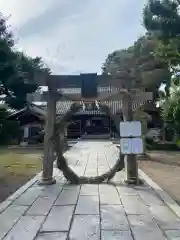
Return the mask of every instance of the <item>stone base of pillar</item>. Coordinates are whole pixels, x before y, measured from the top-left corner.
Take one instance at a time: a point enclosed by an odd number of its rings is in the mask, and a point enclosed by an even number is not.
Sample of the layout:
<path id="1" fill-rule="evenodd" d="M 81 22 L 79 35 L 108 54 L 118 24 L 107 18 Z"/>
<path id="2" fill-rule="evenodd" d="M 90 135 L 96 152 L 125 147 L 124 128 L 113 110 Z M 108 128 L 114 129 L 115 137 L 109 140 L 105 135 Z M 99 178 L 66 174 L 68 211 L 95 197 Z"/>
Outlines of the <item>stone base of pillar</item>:
<path id="1" fill-rule="evenodd" d="M 42 179 L 38 181 L 38 185 L 43 186 L 56 184 L 56 180 L 54 178 L 48 179 L 46 179 L 42 178 Z"/>
<path id="2" fill-rule="evenodd" d="M 136 180 L 137 179 L 126 179 L 128 180 L 124 180 L 124 183 L 127 185 L 143 185 L 144 184 L 144 180 L 140 179 Z"/>

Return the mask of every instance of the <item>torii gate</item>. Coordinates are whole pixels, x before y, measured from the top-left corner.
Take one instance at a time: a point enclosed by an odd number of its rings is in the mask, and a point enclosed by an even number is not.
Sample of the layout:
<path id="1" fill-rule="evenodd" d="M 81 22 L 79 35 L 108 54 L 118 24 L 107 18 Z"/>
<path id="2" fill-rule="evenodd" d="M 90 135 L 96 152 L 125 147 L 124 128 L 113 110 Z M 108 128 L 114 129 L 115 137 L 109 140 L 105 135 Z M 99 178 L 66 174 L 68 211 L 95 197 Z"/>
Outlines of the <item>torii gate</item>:
<path id="1" fill-rule="evenodd" d="M 109 76 L 93 74 L 81 74 L 79 75 L 59 75 L 37 76 L 35 79 L 39 86 L 47 86 L 48 90 L 46 98 L 47 102 L 47 112 L 45 128 L 44 148 L 43 167 L 43 171 L 42 178 L 40 184 L 48 185 L 56 183 L 54 178 L 53 180 L 53 173 L 54 151 L 53 144 L 51 138 L 54 132 L 54 127 L 56 120 L 56 103 L 61 97 L 61 101 L 66 100 L 77 101 L 81 102 L 82 101 L 90 102 L 95 101 L 97 105 L 99 101 L 102 102 L 109 100 L 111 101 L 118 100 L 122 100 L 123 112 L 123 116 L 125 121 L 133 121 L 132 101 L 137 101 L 137 108 L 139 103 L 143 101 L 152 100 L 152 93 L 148 92 L 143 92 L 138 89 L 132 89 L 125 86 L 127 81 L 116 78 Z M 126 176 L 127 176 L 126 183 L 137 183 L 138 179 L 138 173 L 136 157 L 135 155 L 130 155 L 126 159 L 125 164 Z M 82 90 L 83 82 L 83 77 L 88 75 L 88 77 L 96 78 L 96 83 L 97 83 L 94 95 L 88 97 L 84 97 L 82 93 L 85 90 L 86 86 Z M 75 87 L 77 91 L 71 92 L 65 91 L 68 87 L 71 88 Z"/>

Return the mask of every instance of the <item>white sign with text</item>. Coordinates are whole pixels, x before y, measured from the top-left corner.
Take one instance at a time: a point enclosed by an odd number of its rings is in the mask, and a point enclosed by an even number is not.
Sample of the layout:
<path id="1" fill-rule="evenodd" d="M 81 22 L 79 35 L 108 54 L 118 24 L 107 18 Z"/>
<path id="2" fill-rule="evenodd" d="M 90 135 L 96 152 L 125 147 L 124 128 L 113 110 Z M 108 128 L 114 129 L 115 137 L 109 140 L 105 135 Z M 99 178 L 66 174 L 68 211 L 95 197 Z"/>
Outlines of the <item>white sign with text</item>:
<path id="1" fill-rule="evenodd" d="M 136 154 L 134 155 L 138 154 L 142 154 L 143 152 L 143 142 L 141 138 L 124 138 L 120 139 L 120 146 L 121 152 L 123 155 Z"/>
<path id="2" fill-rule="evenodd" d="M 125 122 L 120 122 L 120 137 L 140 137 L 142 133 L 141 128 L 141 122 L 139 121 L 123 121 Z"/>

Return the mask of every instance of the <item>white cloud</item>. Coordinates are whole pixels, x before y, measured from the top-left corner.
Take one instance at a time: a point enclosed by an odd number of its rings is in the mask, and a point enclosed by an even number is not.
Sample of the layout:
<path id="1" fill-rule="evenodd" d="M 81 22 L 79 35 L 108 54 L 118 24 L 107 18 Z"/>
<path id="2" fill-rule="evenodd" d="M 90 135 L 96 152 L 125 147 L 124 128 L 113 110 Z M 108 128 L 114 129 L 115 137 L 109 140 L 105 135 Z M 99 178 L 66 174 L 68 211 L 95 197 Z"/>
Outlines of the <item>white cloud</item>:
<path id="1" fill-rule="evenodd" d="M 0 8 L 2 12 L 5 16 L 7 16 L 11 15 L 10 22 L 12 26 L 17 27 L 18 27 L 24 24 L 27 20 L 37 16 L 42 13 L 52 5 L 57 0 L 43 0 L 43 5 L 41 0 L 29 0 L 25 1 L 21 0 L 15 1 L 17 0 L 7 0 L 5 1 L 1 1 L 0 4 Z"/>
<path id="2" fill-rule="evenodd" d="M 116 49 L 126 47 L 132 43 L 143 31 L 140 21 L 143 2 L 135 0 L 47 0 L 7 0 L 3 3 L 0 3 L 0 8 L 5 15 L 11 14 L 10 22 L 19 40 L 18 46 L 30 55 L 34 56 L 39 55 L 48 63 L 55 73 L 99 72 L 107 54 Z"/>

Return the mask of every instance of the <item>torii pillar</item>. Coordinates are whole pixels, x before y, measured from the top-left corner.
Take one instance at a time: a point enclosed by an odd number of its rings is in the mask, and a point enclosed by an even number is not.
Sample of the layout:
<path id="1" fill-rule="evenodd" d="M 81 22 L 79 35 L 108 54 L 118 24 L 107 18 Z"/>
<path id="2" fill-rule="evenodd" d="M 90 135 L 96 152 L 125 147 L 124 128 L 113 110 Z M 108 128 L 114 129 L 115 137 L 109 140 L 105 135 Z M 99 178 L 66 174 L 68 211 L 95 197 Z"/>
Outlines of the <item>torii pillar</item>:
<path id="1" fill-rule="evenodd" d="M 47 104 L 47 111 L 45 127 L 44 147 L 43 165 L 42 176 L 40 181 L 39 182 L 40 185 L 51 185 L 56 183 L 56 181 L 53 177 L 53 165 L 55 157 L 54 153 L 54 149 L 52 139 L 52 137 L 54 133 L 54 127 L 56 119 L 56 102 L 57 100 L 56 89 L 48 83 L 48 87 Z"/>

